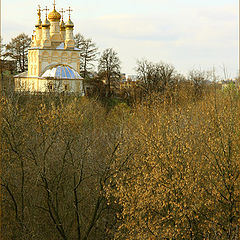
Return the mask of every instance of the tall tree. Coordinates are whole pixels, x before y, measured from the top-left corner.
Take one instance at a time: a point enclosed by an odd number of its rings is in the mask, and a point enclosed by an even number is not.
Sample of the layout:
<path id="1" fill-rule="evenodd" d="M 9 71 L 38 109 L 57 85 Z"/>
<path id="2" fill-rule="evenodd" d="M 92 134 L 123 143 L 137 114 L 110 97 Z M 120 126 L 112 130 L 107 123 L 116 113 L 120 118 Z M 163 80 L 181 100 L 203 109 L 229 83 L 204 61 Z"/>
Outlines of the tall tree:
<path id="1" fill-rule="evenodd" d="M 94 66 L 94 61 L 96 61 L 97 56 L 98 52 L 98 48 L 97 48 L 95 43 L 90 39 L 85 38 L 84 36 L 78 33 L 78 34 L 75 35 L 75 46 L 81 50 L 80 67 L 80 72 L 82 76 L 84 79 L 88 79 L 90 75 L 90 72 Z"/>
<path id="2" fill-rule="evenodd" d="M 137 70 L 138 77 L 141 81 L 141 85 L 144 90 L 149 93 L 156 92 L 160 92 L 164 93 L 167 87 L 171 86 L 176 80 L 176 73 L 175 68 L 171 65 L 163 62 L 157 63 L 153 63 L 146 60 L 138 60 L 137 63 L 136 72 Z"/>
<path id="3" fill-rule="evenodd" d="M 2 81 L 3 79 L 3 68 L 4 60 L 6 56 L 5 55 L 5 44 L 3 44 L 3 41 L 1 37 L 0 40 L 0 69 L 1 75 L 0 73 L 1 79 Z"/>
<path id="4" fill-rule="evenodd" d="M 193 70 L 189 72 L 188 79 L 192 85 L 194 89 L 194 95 L 197 96 L 201 96 L 203 94 L 203 90 L 209 80 L 212 73 L 198 70 Z"/>
<path id="5" fill-rule="evenodd" d="M 31 42 L 31 38 L 25 34 L 23 33 L 12 39 L 11 40 L 6 46 L 7 56 L 14 60 L 16 60 L 17 64 L 17 69 L 19 72 L 23 72 L 27 70 L 27 62 L 28 64 L 27 53 L 28 49 L 30 46 Z"/>
<path id="6" fill-rule="evenodd" d="M 115 85 L 116 83 L 120 81 L 120 60 L 117 53 L 111 48 L 110 48 L 103 51 L 102 55 L 99 60 L 98 70 L 99 72 L 99 77 L 100 75 L 102 79 L 106 81 L 107 90 L 106 92 L 106 96 L 110 96 L 111 94 L 111 87 Z"/>

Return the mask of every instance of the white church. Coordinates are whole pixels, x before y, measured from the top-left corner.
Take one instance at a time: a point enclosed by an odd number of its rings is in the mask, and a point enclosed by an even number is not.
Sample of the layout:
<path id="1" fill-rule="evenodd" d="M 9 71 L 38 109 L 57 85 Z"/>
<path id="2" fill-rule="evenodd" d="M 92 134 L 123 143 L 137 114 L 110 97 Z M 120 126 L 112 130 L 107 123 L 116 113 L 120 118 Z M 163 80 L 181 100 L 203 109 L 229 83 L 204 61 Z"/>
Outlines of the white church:
<path id="1" fill-rule="evenodd" d="M 83 79 L 80 75 L 80 49 L 75 48 L 75 44 L 73 32 L 74 25 L 70 18 L 71 8 L 68 9 L 69 15 L 69 20 L 65 23 L 63 19 L 64 10 L 60 11 L 62 15 L 56 11 L 56 5 L 54 0 L 54 10 L 47 15 L 48 8 L 41 10 L 39 6 L 38 15 L 38 19 L 32 39 L 31 47 L 28 51 L 28 71 L 15 76 L 14 78 L 16 91 L 26 91 L 31 93 L 68 92 L 76 93 L 80 95 L 84 95 L 83 83 Z M 41 19 L 41 12 L 46 11 L 46 16 L 43 23 Z"/>

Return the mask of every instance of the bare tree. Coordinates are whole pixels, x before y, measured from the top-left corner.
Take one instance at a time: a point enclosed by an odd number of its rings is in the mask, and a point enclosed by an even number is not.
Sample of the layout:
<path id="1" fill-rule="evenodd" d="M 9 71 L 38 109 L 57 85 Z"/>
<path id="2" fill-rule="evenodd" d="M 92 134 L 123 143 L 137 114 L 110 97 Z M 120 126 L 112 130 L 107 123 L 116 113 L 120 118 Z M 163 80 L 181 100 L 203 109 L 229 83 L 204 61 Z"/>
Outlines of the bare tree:
<path id="1" fill-rule="evenodd" d="M 6 46 L 6 52 L 8 57 L 16 61 L 17 63 L 17 71 L 19 72 L 23 72 L 27 70 L 28 59 L 27 58 L 28 49 L 30 46 L 31 42 L 31 38 L 26 35 L 27 34 L 22 33 L 16 37 L 11 39 L 11 43 L 10 41 Z"/>
<path id="2" fill-rule="evenodd" d="M 88 79 L 90 76 L 91 70 L 93 69 L 94 65 L 94 61 L 96 61 L 97 56 L 98 52 L 98 48 L 97 48 L 95 43 L 91 40 L 93 39 L 87 39 L 82 35 L 78 33 L 78 34 L 75 35 L 75 46 L 81 50 L 80 52 L 81 56 L 80 61 L 80 72 L 82 76 L 84 79 Z"/>
<path id="3" fill-rule="evenodd" d="M 105 111 L 97 102 L 85 100 L 63 103 L 64 99 L 60 99 L 63 104 L 57 106 L 51 101 L 44 104 L 43 102 L 19 105 L 7 101 L 2 104 L 4 116 L 2 131 L 2 147 L 1 156 L 3 163 L 2 185 L 3 189 L 3 226 L 2 231 L 5 239 L 65 239 L 89 240 L 94 239 L 107 239 L 108 235 L 107 230 L 112 225 L 114 217 L 113 210 L 107 204 L 103 187 L 110 174 L 109 168 L 117 148 L 120 134 L 118 128 L 106 116 Z"/>
<path id="4" fill-rule="evenodd" d="M 3 44 L 3 41 L 1 37 L 0 42 L 0 68 L 1 76 L 1 80 L 3 80 L 3 67 L 4 61 L 6 57 L 5 52 L 5 44 Z"/>
<path id="5" fill-rule="evenodd" d="M 197 70 L 193 70 L 189 72 L 188 79 L 193 86 L 194 90 L 194 93 L 195 97 L 198 97 L 202 95 L 203 93 L 204 88 L 209 81 L 210 77 L 210 73 L 208 72 Z"/>
<path id="6" fill-rule="evenodd" d="M 106 96 L 110 96 L 111 94 L 111 87 L 114 87 L 120 80 L 120 60 L 117 53 L 111 48 L 104 50 L 99 60 L 98 70 L 100 78 L 105 81 L 106 81 L 107 90 L 106 92 Z"/>
<path id="7" fill-rule="evenodd" d="M 144 90 L 146 93 L 150 93 L 157 92 L 164 93 L 167 88 L 172 86 L 176 81 L 176 73 L 175 69 L 172 65 L 161 62 L 156 64 L 148 61 L 146 60 L 138 60 L 136 69 L 138 76 L 139 80 L 141 81 L 141 85 Z"/>

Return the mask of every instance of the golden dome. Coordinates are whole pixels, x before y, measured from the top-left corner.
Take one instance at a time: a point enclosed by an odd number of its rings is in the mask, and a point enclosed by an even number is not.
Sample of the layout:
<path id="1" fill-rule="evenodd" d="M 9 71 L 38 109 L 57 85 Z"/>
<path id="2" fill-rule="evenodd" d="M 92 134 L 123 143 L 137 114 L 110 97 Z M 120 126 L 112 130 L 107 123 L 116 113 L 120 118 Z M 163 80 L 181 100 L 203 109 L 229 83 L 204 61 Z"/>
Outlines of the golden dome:
<path id="1" fill-rule="evenodd" d="M 43 24 L 42 23 L 41 19 L 39 19 L 36 24 L 35 27 L 39 27 Z"/>
<path id="2" fill-rule="evenodd" d="M 74 27 L 74 26 L 73 22 L 69 19 L 65 26 L 68 27 Z"/>
<path id="3" fill-rule="evenodd" d="M 65 30 L 65 23 L 62 21 L 61 20 L 60 26 L 61 30 Z"/>
<path id="4" fill-rule="evenodd" d="M 42 26 L 43 27 L 49 27 L 50 25 L 50 23 L 47 18 L 43 21 Z"/>
<path id="5" fill-rule="evenodd" d="M 58 13 L 55 9 L 54 7 L 54 10 L 48 14 L 48 19 L 51 21 L 60 21 L 61 17 L 60 13 Z"/>

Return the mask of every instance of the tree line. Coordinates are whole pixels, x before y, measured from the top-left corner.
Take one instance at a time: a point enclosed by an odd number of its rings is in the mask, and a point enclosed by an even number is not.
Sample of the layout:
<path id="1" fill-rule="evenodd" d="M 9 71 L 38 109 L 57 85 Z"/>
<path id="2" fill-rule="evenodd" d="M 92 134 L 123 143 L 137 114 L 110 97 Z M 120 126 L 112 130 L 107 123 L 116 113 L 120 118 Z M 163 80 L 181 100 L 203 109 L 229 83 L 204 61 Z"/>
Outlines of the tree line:
<path id="1" fill-rule="evenodd" d="M 77 34 L 74 36 L 75 42 L 75 47 L 80 50 L 80 73 L 83 78 L 87 81 L 93 79 L 106 80 L 106 94 L 110 96 L 110 91 L 112 83 L 120 80 L 120 61 L 117 53 L 111 48 L 105 49 L 99 59 L 99 53 L 98 49 L 92 39 L 86 38 L 82 34 Z M 16 62 L 15 73 L 19 73 L 27 71 L 28 63 L 28 57 L 27 59 L 28 50 L 31 45 L 31 38 L 23 33 L 12 39 L 8 44 L 1 44 L 1 73 L 3 73 L 4 64 L 4 60 L 8 59 Z M 97 63 L 97 73 L 95 70 L 96 61 Z"/>
<path id="2" fill-rule="evenodd" d="M 145 59 L 138 60 L 135 67 L 136 74 L 138 80 L 134 87 L 120 89 L 121 81 L 121 62 L 116 51 L 111 48 L 106 49 L 100 54 L 95 42 L 91 41 L 93 40 L 85 37 L 79 33 L 74 36 L 75 40 L 75 45 L 80 51 L 80 74 L 85 80 L 84 82 L 85 86 L 91 86 L 91 91 L 87 94 L 104 98 L 105 97 L 117 96 L 130 102 L 140 101 L 147 96 L 157 92 L 164 94 L 167 91 L 173 92 L 178 86 L 183 84 L 188 85 L 192 85 L 196 95 L 201 95 L 204 88 L 211 78 L 211 74 L 203 71 L 194 70 L 189 72 L 188 76 L 183 76 L 177 72 L 174 66 L 163 62 L 153 63 Z M 0 68 L 2 79 L 4 79 L 4 68 L 5 60 L 10 60 L 14 61 L 14 72 L 19 73 L 27 71 L 27 64 L 28 60 L 27 56 L 27 52 L 30 47 L 31 43 L 30 37 L 23 33 L 12 39 L 9 43 L 1 45 L 1 66 Z"/>

